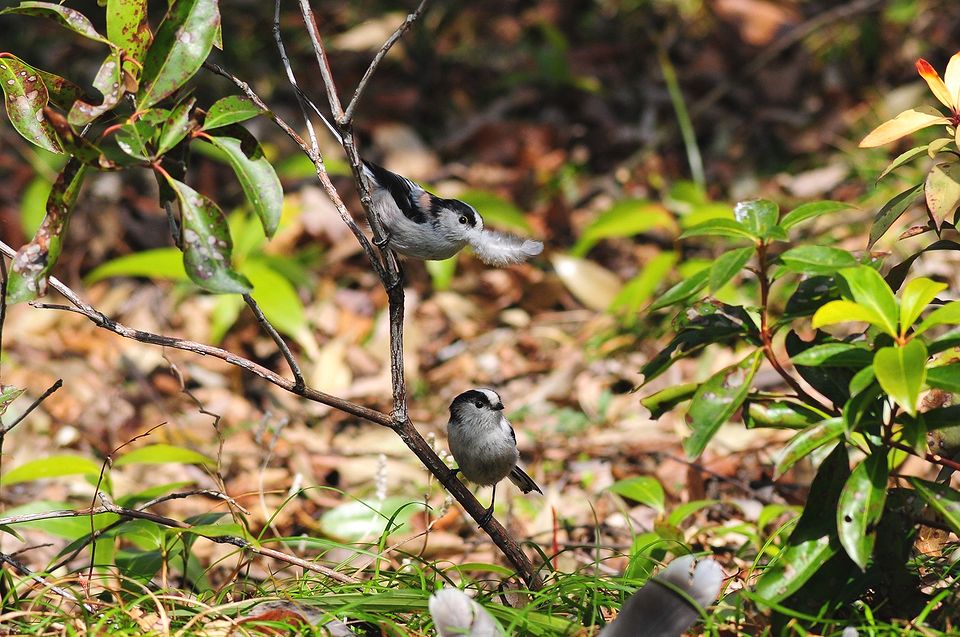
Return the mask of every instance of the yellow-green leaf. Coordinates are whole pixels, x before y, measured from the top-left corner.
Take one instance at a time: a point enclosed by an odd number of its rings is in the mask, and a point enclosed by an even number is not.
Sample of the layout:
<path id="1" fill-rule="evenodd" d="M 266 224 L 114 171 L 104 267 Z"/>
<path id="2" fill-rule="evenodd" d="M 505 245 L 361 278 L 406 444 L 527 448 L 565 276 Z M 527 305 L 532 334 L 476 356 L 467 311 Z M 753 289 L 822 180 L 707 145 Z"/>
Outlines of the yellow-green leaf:
<path id="1" fill-rule="evenodd" d="M 929 107 L 920 107 L 916 109 L 909 109 L 902 112 L 894 118 L 885 122 L 876 128 L 861 141 L 859 146 L 865 148 L 881 146 L 924 128 L 935 125 L 945 125 L 950 123 L 949 119 L 945 117 L 938 111 Z"/>

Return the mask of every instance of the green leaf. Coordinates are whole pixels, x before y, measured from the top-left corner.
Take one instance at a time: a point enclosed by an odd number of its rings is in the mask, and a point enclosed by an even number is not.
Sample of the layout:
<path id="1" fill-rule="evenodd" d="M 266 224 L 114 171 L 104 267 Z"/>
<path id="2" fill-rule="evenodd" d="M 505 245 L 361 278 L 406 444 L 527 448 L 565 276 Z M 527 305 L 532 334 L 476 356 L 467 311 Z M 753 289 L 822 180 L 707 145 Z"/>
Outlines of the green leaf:
<path id="1" fill-rule="evenodd" d="M 119 48 L 124 50 L 127 56 L 141 62 L 152 40 L 152 35 L 147 18 L 147 0 L 107 0 L 106 14 L 107 36 L 112 43 Z"/>
<path id="2" fill-rule="evenodd" d="M 711 293 L 715 292 L 724 286 L 740 272 L 754 254 L 755 250 L 754 246 L 747 247 L 730 250 L 726 252 L 716 259 L 710 269 L 709 282 L 709 289 Z"/>
<path id="3" fill-rule="evenodd" d="M 924 192 L 928 210 L 936 228 L 939 229 L 943 222 L 955 212 L 960 204 L 960 164 L 954 163 L 942 163 L 934 166 L 927 175 L 924 186 Z"/>
<path id="4" fill-rule="evenodd" d="M 771 232 L 777 224 L 779 216 L 779 208 L 776 203 L 768 200 L 759 199 L 736 203 L 734 210 L 734 216 L 736 221 L 743 225 L 752 236 L 762 239 L 767 239 L 771 237 Z"/>
<path id="5" fill-rule="evenodd" d="M 125 92 L 125 84 L 123 78 L 121 52 L 114 48 L 101 65 L 92 83 L 92 84 L 104 97 L 100 104 L 91 104 L 82 99 L 75 101 L 68 114 L 67 118 L 70 125 L 77 129 L 81 128 L 114 108 L 121 100 Z"/>
<path id="6" fill-rule="evenodd" d="M 960 301 L 952 301 L 932 312 L 920 323 L 914 331 L 915 336 L 920 334 L 935 326 L 944 324 L 955 325 L 960 325 Z"/>
<path id="7" fill-rule="evenodd" d="M 902 192 L 886 203 L 876 215 L 869 234 L 868 249 L 872 247 L 887 231 L 916 199 L 924 185 L 920 183 Z"/>
<path id="8" fill-rule="evenodd" d="M 866 322 L 883 329 L 884 321 L 875 311 L 852 301 L 844 300 L 835 300 L 827 303 L 819 308 L 814 315 L 811 324 L 812 328 L 819 328 L 823 326 L 847 322 Z"/>
<path id="9" fill-rule="evenodd" d="M 570 252 L 575 256 L 584 256 L 602 239 L 613 237 L 630 237 L 659 228 L 668 230 L 672 233 L 676 232 L 677 226 L 672 215 L 661 205 L 643 200 L 631 199 L 617 202 L 608 210 L 602 214 L 587 227 Z"/>
<path id="10" fill-rule="evenodd" d="M 673 286 L 649 307 L 649 311 L 654 311 L 685 300 L 702 290 L 707 285 L 711 270 L 709 267 L 690 276 Z"/>
<path id="11" fill-rule="evenodd" d="M 43 114 L 43 108 L 48 105 L 49 95 L 44 82 L 34 69 L 9 53 L 0 58 L 0 86 L 3 90 L 7 114 L 13 126 L 24 139 L 54 153 L 63 153 L 63 147 L 54 128 Z"/>
<path id="12" fill-rule="evenodd" d="M 146 53 L 138 96 L 138 108 L 147 108 L 152 106 L 178 89 L 195 74 L 210 53 L 220 22 L 220 14 L 217 0 L 175 0 L 160 26 L 153 42 Z"/>
<path id="13" fill-rule="evenodd" d="M 929 387 L 937 388 L 954 393 L 960 393 L 960 363 L 956 363 L 927 368 L 926 382 Z"/>
<path id="14" fill-rule="evenodd" d="M 196 100 L 192 98 L 179 104 L 172 109 L 163 124 L 157 143 L 157 155 L 163 155 L 180 143 L 191 131 L 196 125 L 190 118 Z"/>
<path id="15" fill-rule="evenodd" d="M 241 270 L 253 285 L 252 295 L 268 320 L 280 331 L 294 338 L 300 338 L 308 327 L 303 304 L 296 290 L 289 280 L 260 259 L 251 259 L 246 262 Z"/>
<path id="16" fill-rule="evenodd" d="M 787 428 L 796 429 L 805 428 L 825 418 L 827 414 L 802 403 L 791 400 L 773 400 L 765 399 L 748 399 L 742 411 L 744 423 L 747 428 Z"/>
<path id="17" fill-rule="evenodd" d="M 838 502 L 837 517 L 837 525 L 840 542 L 850 558 L 864 571 L 872 554 L 876 535 L 876 527 L 882 515 L 887 493 L 887 481 L 889 473 L 886 454 L 874 451 L 862 462 L 856 466 L 845 483 Z"/>
<path id="18" fill-rule="evenodd" d="M 21 395 L 25 392 L 25 390 L 9 385 L 4 385 L 0 384 L 0 416 L 2 416 L 7 410 L 10 405 Z"/>
<path id="19" fill-rule="evenodd" d="M 142 118 L 134 122 L 121 125 L 114 135 L 115 140 L 122 151 L 131 157 L 145 161 L 150 161 L 154 155 L 152 148 L 154 139 L 159 133 L 158 129 Z"/>
<path id="20" fill-rule="evenodd" d="M 114 467 L 137 464 L 190 464 L 209 465 L 216 464 L 213 459 L 192 450 L 167 444 L 154 444 L 138 448 L 123 454 L 112 463 Z"/>
<path id="21" fill-rule="evenodd" d="M 960 492 L 948 485 L 932 482 L 911 476 L 907 478 L 910 483 L 924 501 L 939 514 L 955 533 L 960 534 Z"/>
<path id="22" fill-rule="evenodd" d="M 847 453 L 843 445 L 838 445 L 820 467 L 810 489 L 810 496 L 802 514 L 785 545 L 775 560 L 768 565 L 755 585 L 754 591 L 763 602 L 774 603 L 781 601 L 798 590 L 832 557 L 838 553 L 841 548 L 837 537 L 836 514 L 838 498 L 850 472 Z"/>
<path id="23" fill-rule="evenodd" d="M 40 227 L 46 212 L 46 203 L 52 189 L 52 184 L 47 179 L 38 176 L 31 180 L 23 192 L 20 204 L 21 213 L 20 220 L 23 233 L 28 236 L 33 236 Z"/>
<path id="24" fill-rule="evenodd" d="M 42 17 L 54 20 L 73 32 L 90 39 L 107 45 L 112 46 L 109 40 L 98 33 L 88 18 L 79 11 L 56 3 L 24 0 L 16 7 L 4 9 L 0 14 L 18 14 Z"/>
<path id="25" fill-rule="evenodd" d="M 715 218 L 693 226 L 684 231 L 680 236 L 681 239 L 698 236 L 718 236 L 732 238 L 745 238 L 755 242 L 757 239 L 745 226 L 736 220 L 724 218 Z"/>
<path id="26" fill-rule="evenodd" d="M 142 277 L 180 281 L 189 280 L 183 265 L 183 260 L 181 252 L 175 248 L 158 248 L 122 256 L 104 263 L 88 273 L 84 279 L 85 283 L 89 285 L 106 278 L 122 276 L 137 277 Z"/>
<path id="27" fill-rule="evenodd" d="M 659 512 L 664 512 L 665 493 L 662 486 L 657 479 L 649 476 L 636 476 L 620 480 L 609 486 L 608 490 L 621 496 L 652 508 Z"/>
<path id="28" fill-rule="evenodd" d="M 799 206 L 785 215 L 780 223 L 781 227 L 787 230 L 800 223 L 820 216 L 848 209 L 853 208 L 852 204 L 842 202 L 825 200 L 823 201 L 810 202 Z"/>
<path id="29" fill-rule="evenodd" d="M 167 176 L 167 182 L 178 198 L 181 212 L 184 267 L 190 279 L 203 288 L 218 293 L 248 293 L 252 286 L 244 277 L 232 270 L 230 263 L 232 243 L 226 220 L 221 210 L 210 200 L 183 183 Z"/>
<path id="30" fill-rule="evenodd" d="M 842 269 L 857 266 L 857 259 L 847 251 L 826 246 L 804 245 L 786 251 L 779 257 L 789 271 L 811 274 L 831 274 Z"/>
<path id="31" fill-rule="evenodd" d="M 0 476 L 0 485 L 7 486 L 14 484 L 41 479 L 80 474 L 95 475 L 100 474 L 101 466 L 87 458 L 75 455 L 54 455 L 25 463 Z"/>
<path id="32" fill-rule="evenodd" d="M 916 157 L 925 153 L 928 149 L 927 144 L 909 149 L 901 154 L 891 162 L 877 178 L 878 182 L 891 172 L 894 170 L 907 163 Z"/>
<path id="33" fill-rule="evenodd" d="M 616 297 L 610 307 L 611 311 L 622 311 L 630 317 L 631 322 L 637 318 L 635 314 L 650 298 L 667 277 L 677 260 L 676 252 L 668 251 L 657 254 L 643 265 L 638 275 L 626 283 Z M 426 261 L 428 268 L 435 261 Z"/>
<path id="34" fill-rule="evenodd" d="M 872 268 L 866 265 L 842 270 L 840 274 L 844 279 L 855 302 L 874 311 L 882 321 L 878 326 L 892 336 L 896 337 L 899 312 L 897 300 L 889 286 L 880 274 Z"/>
<path id="35" fill-rule="evenodd" d="M 871 363 L 873 354 L 865 347 L 849 343 L 839 342 L 830 342 L 812 346 L 790 358 L 795 365 L 812 366 L 839 367 L 850 367 L 861 368 Z"/>
<path id="36" fill-rule="evenodd" d="M 220 127 L 243 122 L 266 112 L 253 103 L 250 99 L 244 96 L 233 95 L 220 99 L 211 106 L 207 113 L 202 130 L 207 131 Z"/>
<path id="37" fill-rule="evenodd" d="M 380 536 L 386 529 L 389 519 L 394 516 L 394 531 L 398 525 L 402 528 L 420 510 L 415 506 L 410 506 L 410 500 L 399 497 L 389 497 L 381 501 L 376 500 L 368 502 L 354 500 L 344 503 L 326 511 L 320 518 L 320 529 L 326 535 L 339 539 L 356 541 Z"/>
<path id="38" fill-rule="evenodd" d="M 91 528 L 91 516 L 77 516 L 73 517 L 54 518 L 15 523 L 11 525 L 19 529 L 37 529 L 51 535 L 69 540 L 74 540 L 89 535 Z M 29 515 L 46 513 L 56 511 L 64 511 L 75 508 L 66 503 L 43 500 L 36 500 L 26 504 L 5 510 L 4 517 L 23 517 Z M 114 514 L 101 514 L 93 517 L 94 528 L 102 528 L 120 518 Z"/>
<path id="39" fill-rule="evenodd" d="M 716 373 L 700 386 L 694 396 L 688 412 L 692 433 L 683 443 L 684 449 L 689 457 L 698 457 L 721 425 L 727 422 L 744 401 L 749 393 L 750 386 L 762 360 L 762 352 L 758 350 L 743 359 L 739 364 L 728 367 Z"/>
<path id="40" fill-rule="evenodd" d="M 447 259 L 439 260 L 430 260 L 423 262 L 430 276 L 434 289 L 439 290 L 445 290 L 449 288 L 455 276 L 457 265 L 457 256 L 455 255 Z"/>
<path id="41" fill-rule="evenodd" d="M 947 284 L 936 282 L 927 278 L 919 277 L 908 282 L 901 293 L 900 308 L 900 333 L 902 337 L 920 316 L 925 308 L 936 298 L 937 294 L 946 289 Z"/>
<path id="42" fill-rule="evenodd" d="M 47 200 L 45 217 L 31 242 L 21 247 L 12 261 L 11 271 L 8 282 L 7 301 L 11 304 L 31 300 L 46 293 L 47 281 L 50 272 L 56 263 L 61 253 L 63 240 L 74 205 L 87 168 L 75 158 L 71 158 L 60 172 Z"/>
<path id="43" fill-rule="evenodd" d="M 775 470 L 774 479 L 776 480 L 789 470 L 793 465 L 817 449 L 840 439 L 845 431 L 845 423 L 841 417 L 833 417 L 807 428 L 795 435 L 777 455 L 775 461 Z"/>
<path id="44" fill-rule="evenodd" d="M 657 420 L 664 414 L 680 403 L 691 399 L 699 386 L 697 383 L 688 383 L 679 385 L 673 385 L 641 399 L 641 404 L 651 412 L 651 418 Z"/>
<path id="45" fill-rule="evenodd" d="M 911 416 L 916 416 L 917 401 L 926 377 L 927 349 L 923 342 L 918 339 L 914 339 L 902 346 L 885 347 L 876 352 L 873 366 L 877 380 L 884 391 Z"/>
<path id="46" fill-rule="evenodd" d="M 251 157 L 244 152 L 240 139 L 220 135 L 207 138 L 210 143 L 225 154 L 239 181 L 249 202 L 260 219 L 264 231 L 268 237 L 273 236 L 279 223 L 283 201 L 283 192 L 282 187 L 271 164 L 263 155 L 258 146 Z"/>
<path id="47" fill-rule="evenodd" d="M 720 503 L 720 500 L 705 499 L 707 500 L 696 500 L 675 505 L 671 507 L 671 510 L 667 517 L 667 523 L 674 527 L 678 527 L 691 515 L 701 510 Z"/>

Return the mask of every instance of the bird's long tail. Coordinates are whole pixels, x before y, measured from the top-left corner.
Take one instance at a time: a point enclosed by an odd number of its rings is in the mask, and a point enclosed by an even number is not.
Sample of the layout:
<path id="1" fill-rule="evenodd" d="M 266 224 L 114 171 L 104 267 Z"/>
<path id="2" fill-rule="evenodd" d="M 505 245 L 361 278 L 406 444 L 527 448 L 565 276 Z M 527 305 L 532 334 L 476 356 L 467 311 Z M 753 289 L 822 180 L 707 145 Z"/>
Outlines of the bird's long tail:
<path id="1" fill-rule="evenodd" d="M 524 239 L 508 234 L 484 229 L 479 238 L 469 243 L 476 254 L 484 263 L 494 266 L 502 266 L 524 262 L 530 258 L 539 254 L 543 251 L 543 243 L 534 240 Z"/>
<path id="2" fill-rule="evenodd" d="M 543 493 L 539 486 L 535 482 L 525 471 L 518 466 L 515 466 L 509 475 L 510 481 L 518 487 L 525 494 L 535 490 L 536 491 L 542 494 Z"/>

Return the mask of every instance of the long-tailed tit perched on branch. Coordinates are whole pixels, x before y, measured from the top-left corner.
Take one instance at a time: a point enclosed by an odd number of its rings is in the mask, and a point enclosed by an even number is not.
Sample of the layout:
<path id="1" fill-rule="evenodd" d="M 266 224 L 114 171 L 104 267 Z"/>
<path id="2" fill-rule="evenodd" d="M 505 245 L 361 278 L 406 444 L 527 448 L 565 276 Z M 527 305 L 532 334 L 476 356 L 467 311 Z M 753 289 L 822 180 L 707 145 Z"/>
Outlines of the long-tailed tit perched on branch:
<path id="1" fill-rule="evenodd" d="M 519 459 L 515 433 L 510 423 L 503 414 L 504 405 L 496 392 L 489 389 L 472 389 L 458 395 L 450 405 L 450 418 L 447 429 L 449 448 L 459 467 L 453 471 L 463 473 L 466 479 L 476 484 L 493 486 L 492 502 L 480 522 L 482 527 L 492 516 L 497 483 L 507 477 L 524 493 L 543 492 L 530 476 L 517 464 Z"/>
<path id="2" fill-rule="evenodd" d="M 513 235 L 485 229 L 482 217 L 475 208 L 459 200 L 440 198 L 414 182 L 364 159 L 363 170 L 370 183 L 372 202 L 387 234 L 387 246 L 405 256 L 426 260 L 440 260 L 450 258 L 468 244 L 484 263 L 499 267 L 523 262 L 543 252 L 543 244 L 538 241 L 520 238 Z M 306 100 L 337 140 L 342 143 L 342 136 L 310 100 Z"/>

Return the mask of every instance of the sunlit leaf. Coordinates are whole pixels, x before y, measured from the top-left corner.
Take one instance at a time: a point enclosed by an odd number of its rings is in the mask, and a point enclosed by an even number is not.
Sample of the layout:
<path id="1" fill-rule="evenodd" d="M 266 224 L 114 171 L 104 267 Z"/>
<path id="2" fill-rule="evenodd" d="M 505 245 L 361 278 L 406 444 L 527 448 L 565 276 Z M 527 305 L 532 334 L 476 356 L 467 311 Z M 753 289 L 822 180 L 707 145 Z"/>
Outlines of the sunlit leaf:
<path id="1" fill-rule="evenodd" d="M 862 570 L 866 570 L 868 560 L 872 554 L 876 535 L 875 528 L 882 514 L 887 493 L 887 480 L 889 473 L 886 454 L 874 451 L 852 471 L 843 488 L 838 502 L 837 519 L 838 535 L 841 543 L 848 555 Z"/>
<path id="2" fill-rule="evenodd" d="M 159 136 L 157 140 L 157 155 L 163 155 L 172 149 L 184 139 L 196 125 L 190 118 L 191 113 L 196 100 L 192 98 L 179 104 L 172 109 L 164 122 Z"/>
<path id="3" fill-rule="evenodd" d="M 828 414 L 802 403 L 786 399 L 775 400 L 765 399 L 748 399 L 744 406 L 742 413 L 744 424 L 747 428 L 804 428 L 825 418 Z"/>
<path id="4" fill-rule="evenodd" d="M 43 113 L 43 108 L 48 104 L 49 94 L 43 81 L 33 68 L 9 54 L 4 54 L 0 59 L 0 86 L 3 90 L 7 115 L 16 131 L 28 141 L 54 153 L 63 153 L 63 148 L 55 130 Z"/>
<path id="5" fill-rule="evenodd" d="M 556 254 L 551 257 L 556 273 L 565 286 L 579 302 L 591 309 L 598 311 L 606 311 L 612 304 L 621 290 L 622 285 L 619 278 L 615 274 L 592 261 L 561 254 Z"/>
<path id="6" fill-rule="evenodd" d="M 829 325 L 848 322 L 866 322 L 881 327 L 884 323 L 883 319 L 873 310 L 850 300 L 835 300 L 827 303 L 820 307 L 813 316 L 811 327 L 818 328 Z"/>
<path id="7" fill-rule="evenodd" d="M 960 301 L 952 301 L 931 312 L 914 330 L 914 335 L 918 335 L 935 326 L 947 324 L 952 325 L 960 325 Z"/>
<path id="8" fill-rule="evenodd" d="M 303 304 L 295 288 L 288 279 L 259 259 L 251 259 L 245 262 L 241 271 L 253 285 L 252 295 L 268 320 L 280 331 L 294 338 L 299 338 L 308 327 Z"/>
<path id="9" fill-rule="evenodd" d="M 877 178 L 877 182 L 882 179 L 894 170 L 907 163 L 913 159 L 925 153 L 928 149 L 927 144 L 909 149 L 901 154 L 891 162 Z"/>
<path id="10" fill-rule="evenodd" d="M 691 399 L 699 386 L 699 383 L 688 383 L 679 385 L 672 385 L 651 395 L 641 399 L 641 404 L 651 412 L 651 418 L 656 420 L 677 405 Z"/>
<path id="11" fill-rule="evenodd" d="M 107 36 L 114 45 L 124 50 L 127 56 L 142 62 L 145 53 L 152 41 L 152 35 L 147 18 L 147 0 L 107 0 L 106 14 Z"/>
<path id="12" fill-rule="evenodd" d="M 680 235 L 680 239 L 698 236 L 718 236 L 732 238 L 744 238 L 754 241 L 758 238 L 752 233 L 741 223 L 733 219 L 723 218 L 715 218 L 690 227 Z"/>
<path id="13" fill-rule="evenodd" d="M 762 354 L 759 350 L 745 358 L 739 363 L 719 371 L 702 384 L 694 396 L 688 412 L 692 433 L 683 443 L 686 454 L 690 457 L 696 457 L 700 455 L 709 441 L 721 426 L 728 421 L 745 400 L 749 392 L 751 384 L 762 359 Z"/>
<path id="14" fill-rule="evenodd" d="M 810 366 L 841 367 L 853 367 L 860 368 L 870 364 L 872 360 L 872 353 L 865 346 L 841 342 L 830 342 L 812 346 L 790 358 L 795 365 Z"/>
<path id="15" fill-rule="evenodd" d="M 654 311 L 685 300 L 696 294 L 706 287 L 710 276 L 711 268 L 706 268 L 695 273 L 689 276 L 669 289 L 662 295 L 650 306 L 649 310 Z"/>
<path id="16" fill-rule="evenodd" d="M 241 140 L 233 137 L 216 135 L 205 139 L 224 153 L 235 173 L 249 202 L 261 221 L 265 234 L 269 237 L 274 234 L 279 223 L 283 201 L 283 192 L 282 187 L 271 164 L 264 156 L 258 146 L 249 156 L 245 151 Z"/>
<path id="17" fill-rule="evenodd" d="M 78 10 L 52 2 L 44 2 L 28 0 L 22 0 L 18 6 L 5 9 L 0 11 L 0 15 L 11 13 L 43 17 L 54 20 L 73 32 L 90 39 L 111 46 L 110 41 L 99 33 L 87 17 Z"/>
<path id="18" fill-rule="evenodd" d="M 198 464 L 203 465 L 214 464 L 214 460 L 192 450 L 167 444 L 154 444 L 138 448 L 125 453 L 114 460 L 113 466 L 117 467 L 134 464 Z"/>
<path id="19" fill-rule="evenodd" d="M 208 111 L 202 129 L 206 131 L 225 126 L 242 122 L 257 116 L 265 111 L 254 104 L 252 100 L 244 96 L 233 95 L 222 98 L 215 102 Z"/>
<path id="20" fill-rule="evenodd" d="M 885 347 L 877 351 L 873 365 L 877 380 L 884 391 L 911 416 L 916 415 L 918 397 L 926 377 L 926 364 L 928 357 L 926 346 L 918 339 L 913 339 L 904 345 Z"/>
<path id="21" fill-rule="evenodd" d="M 924 128 L 935 125 L 949 124 L 949 119 L 945 117 L 938 111 L 930 107 L 919 107 L 915 109 L 910 109 L 902 112 L 894 118 L 883 123 L 866 136 L 858 145 L 862 148 L 877 147 L 896 140 Z"/>
<path id="22" fill-rule="evenodd" d="M 921 277 L 909 281 L 901 293 L 900 308 L 900 331 L 902 336 L 908 330 L 919 317 L 924 310 L 936 297 L 939 293 L 947 288 L 946 284 L 934 281 L 927 278 Z"/>
<path id="23" fill-rule="evenodd" d="M 444 290 L 449 289 L 456 273 L 457 265 L 457 257 L 456 255 L 447 259 L 439 260 L 428 260 L 424 262 L 426 269 L 430 275 L 434 289 L 439 290 Z"/>
<path id="24" fill-rule="evenodd" d="M 94 104 L 79 99 L 75 102 L 69 112 L 67 118 L 71 126 L 79 129 L 112 109 L 119 103 L 125 92 L 125 85 L 123 79 L 121 56 L 119 49 L 113 49 L 101 65 L 92 83 L 94 87 L 103 95 L 102 103 Z"/>
<path id="25" fill-rule="evenodd" d="M 664 511 L 665 494 L 662 486 L 657 479 L 649 476 L 634 476 L 616 482 L 608 487 L 608 490 L 624 497 L 650 507 L 659 512 Z"/>
<path id="26" fill-rule="evenodd" d="M 926 382 L 929 387 L 937 388 L 954 393 L 960 394 L 960 363 L 956 363 L 941 366 L 931 367 L 927 368 Z"/>
<path id="27" fill-rule="evenodd" d="M 960 163 L 954 162 L 952 163 L 942 163 L 934 166 L 927 175 L 924 186 L 924 192 L 929 212 L 937 228 L 955 212 L 960 204 Z"/>
<path id="28" fill-rule="evenodd" d="M 806 457 L 815 450 L 840 439 L 845 431 L 845 424 L 841 417 L 834 417 L 807 428 L 797 433 L 777 455 L 775 459 L 775 470 L 774 479 L 778 479 L 800 460 Z"/>
<path id="29" fill-rule="evenodd" d="M 853 208 L 851 204 L 843 202 L 825 200 L 812 202 L 800 205 L 784 216 L 780 223 L 781 227 L 787 230 L 800 223 L 820 216 L 848 209 Z"/>
<path id="30" fill-rule="evenodd" d="M 175 248 L 158 248 L 129 254 L 105 262 L 88 273 L 84 279 L 88 285 L 107 278 L 119 276 L 142 277 L 182 281 L 188 279 L 184 266 L 181 252 Z"/>
<path id="31" fill-rule="evenodd" d="M 846 283 L 855 302 L 874 311 L 881 320 L 879 327 L 892 336 L 896 336 L 899 313 L 899 309 L 897 300 L 889 286 L 880 274 L 868 265 L 841 270 L 840 274 Z"/>
<path id="32" fill-rule="evenodd" d="M 0 476 L 0 485 L 7 486 L 19 483 L 41 479 L 81 474 L 99 474 L 102 466 L 85 457 L 74 455 L 53 455 L 28 462 L 13 469 Z"/>
<path id="33" fill-rule="evenodd" d="M 637 318 L 635 314 L 651 297 L 667 277 L 677 259 L 676 253 L 671 251 L 659 253 L 643 265 L 638 275 L 625 284 L 613 302 L 610 309 L 625 312 L 632 322 Z M 427 265 L 435 262 L 427 261 Z"/>
<path id="34" fill-rule="evenodd" d="M 422 510 L 422 504 L 411 506 L 411 500 L 399 497 L 389 497 L 382 501 L 365 502 L 352 500 L 328 510 L 319 518 L 320 529 L 326 535 L 344 540 L 358 540 L 378 537 L 385 531 L 389 519 L 396 514 L 393 527 L 407 525 L 412 516 Z"/>
<path id="35" fill-rule="evenodd" d="M 811 274 L 831 274 L 844 268 L 855 266 L 857 262 L 856 258 L 847 251 L 827 246 L 809 245 L 804 245 L 790 249 L 780 255 L 780 259 L 789 271 Z"/>
<path id="36" fill-rule="evenodd" d="M 672 233 L 676 232 L 677 226 L 672 215 L 661 205 L 643 200 L 631 200 L 618 201 L 608 210 L 602 214 L 587 227 L 570 252 L 575 256 L 583 256 L 602 239 L 614 237 L 629 237 L 658 228 L 668 230 Z"/>
<path id="37" fill-rule="evenodd" d="M 779 208 L 776 203 L 768 200 L 759 199 L 736 203 L 734 210 L 734 219 L 744 226 L 752 236 L 764 239 L 770 238 L 771 232 L 777 225 L 779 214 Z"/>

